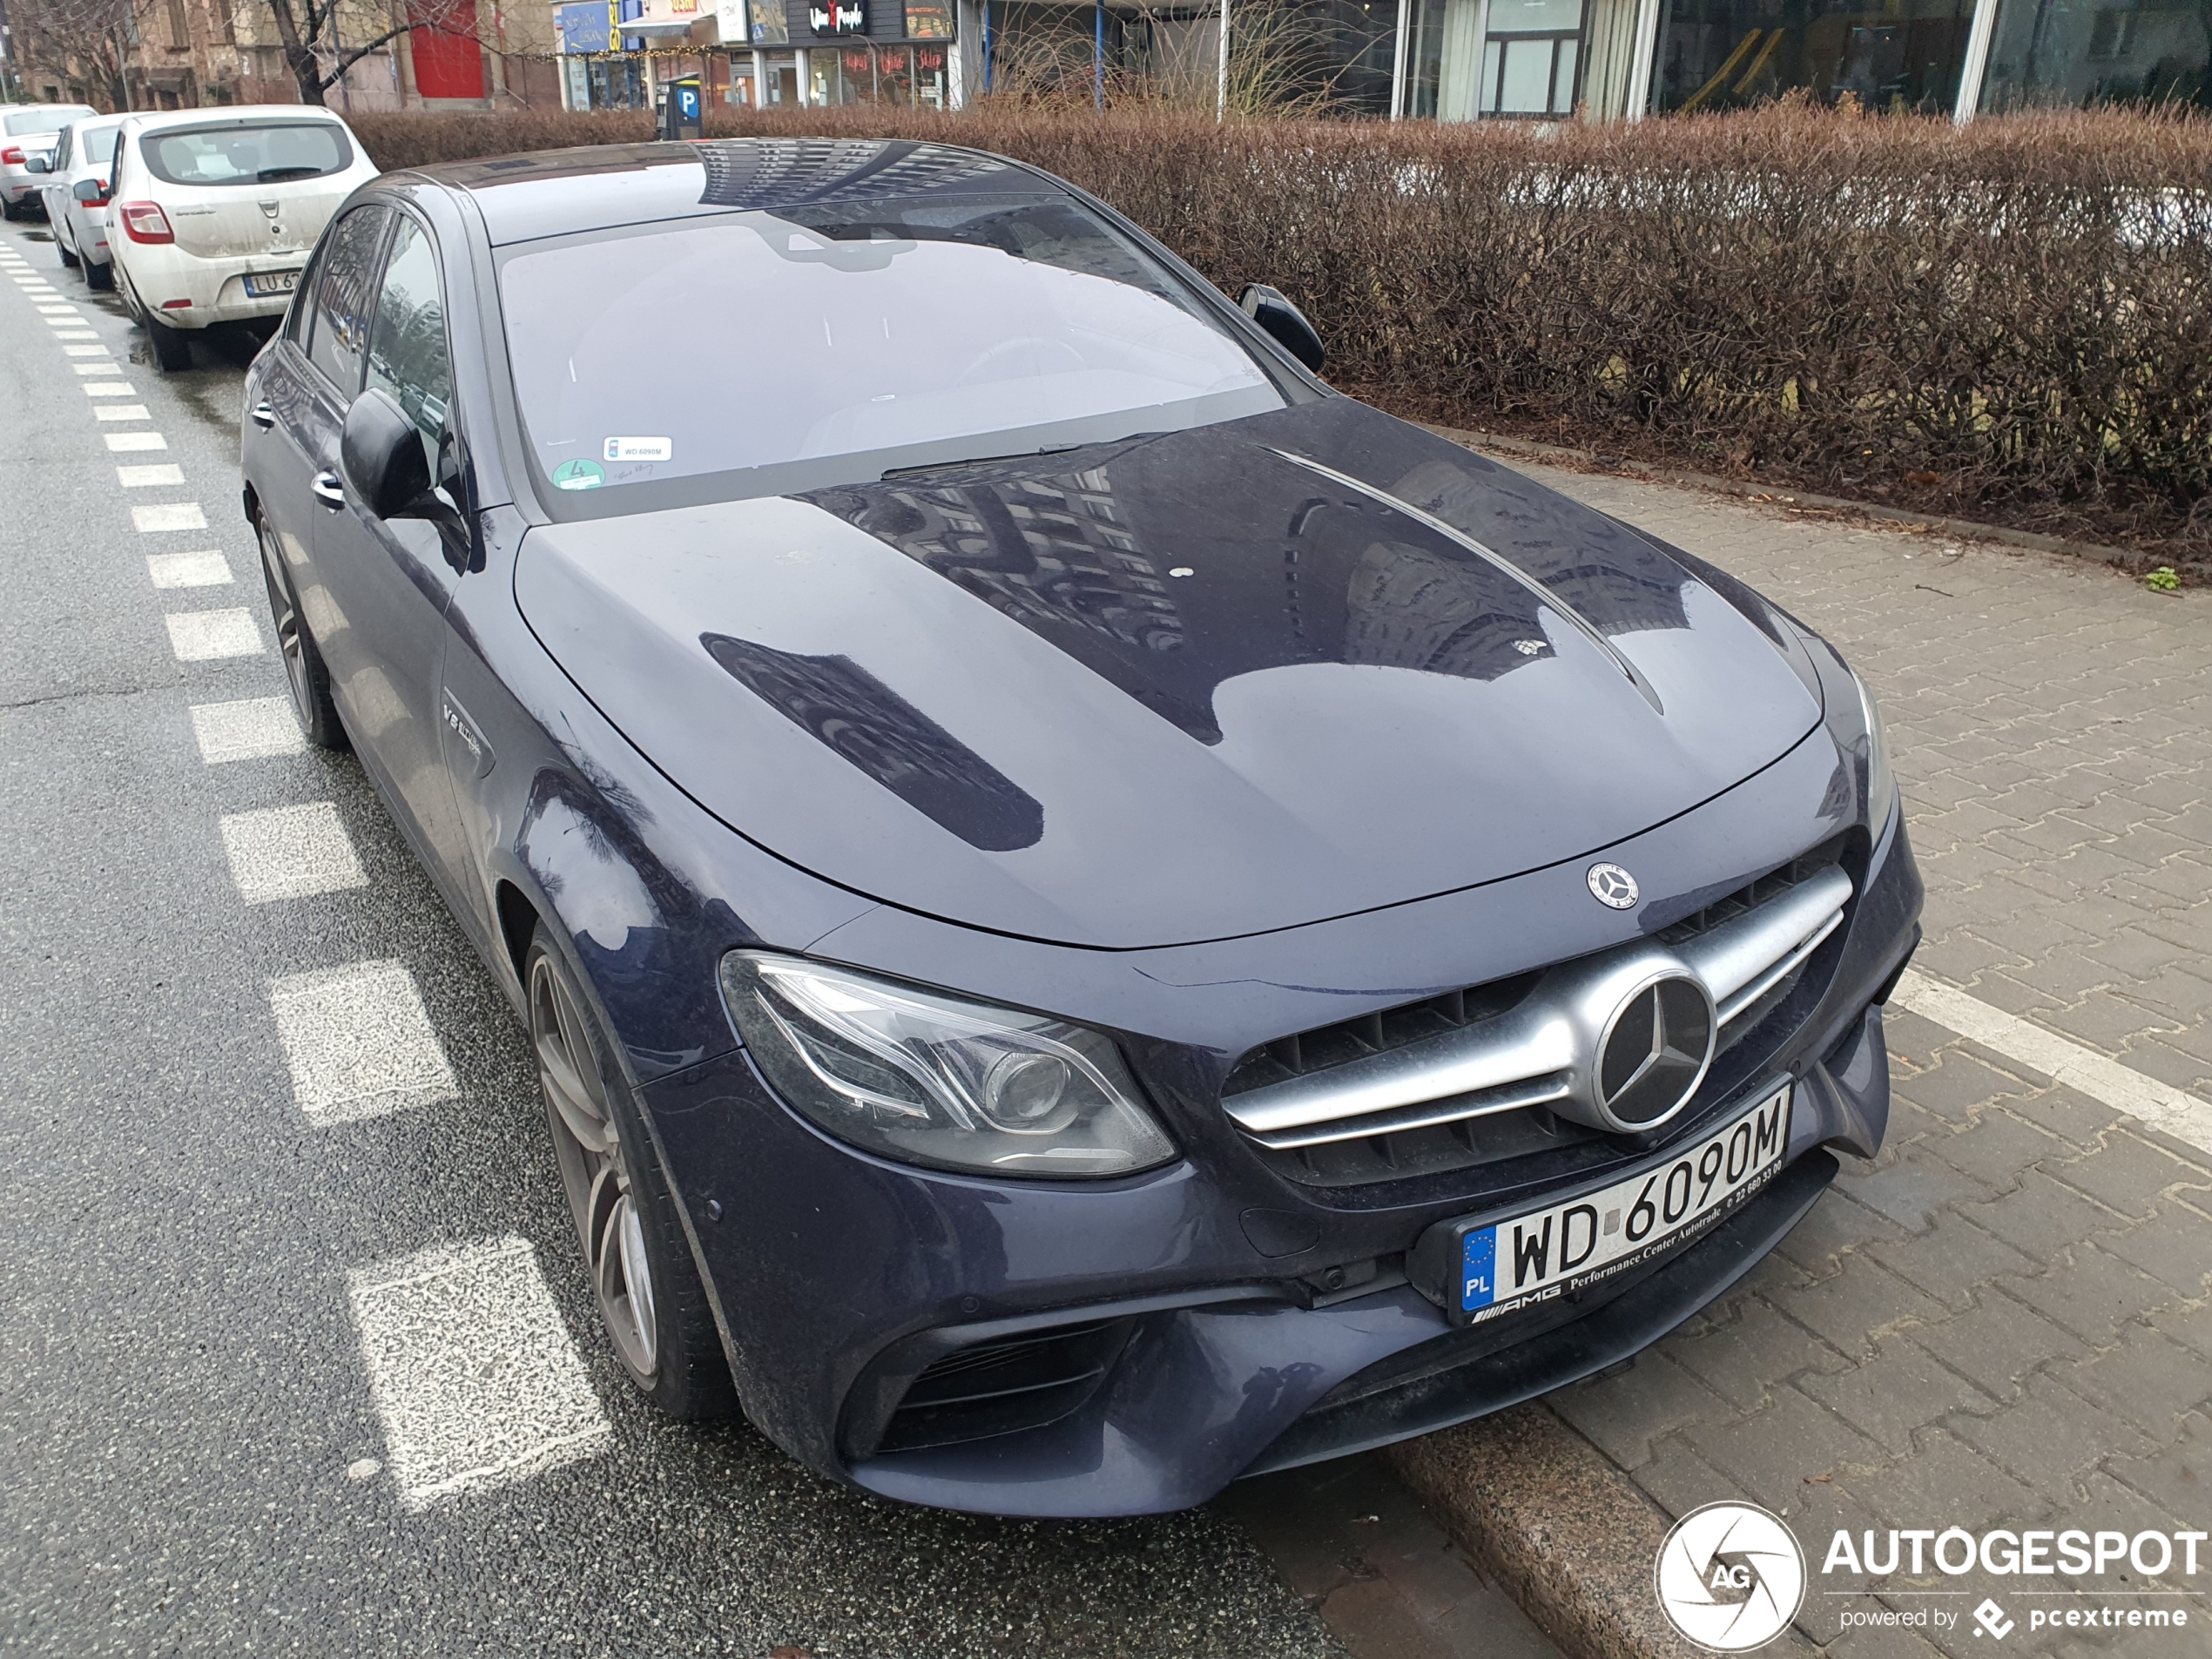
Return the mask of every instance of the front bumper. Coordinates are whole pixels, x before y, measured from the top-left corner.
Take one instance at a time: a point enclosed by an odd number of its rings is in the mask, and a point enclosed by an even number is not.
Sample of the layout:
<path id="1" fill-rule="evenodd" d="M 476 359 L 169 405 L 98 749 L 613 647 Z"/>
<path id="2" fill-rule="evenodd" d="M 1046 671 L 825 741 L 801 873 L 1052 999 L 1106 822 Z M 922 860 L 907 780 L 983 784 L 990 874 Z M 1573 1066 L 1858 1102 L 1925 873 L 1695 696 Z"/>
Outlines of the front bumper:
<path id="1" fill-rule="evenodd" d="M 1185 1132 L 1187 1159 L 1153 1174 L 1110 1184 L 999 1184 L 890 1164 L 827 1139 L 776 1103 L 741 1052 L 725 1054 L 647 1088 L 648 1113 L 689 1218 L 748 1413 L 770 1437 L 817 1471 L 889 1497 L 951 1508 L 1035 1516 L 1096 1516 L 1174 1510 L 1204 1501 L 1239 1474 L 1347 1453 L 1471 1419 L 1587 1375 L 1633 1353 L 1727 1289 L 1805 1213 L 1836 1169 L 1825 1144 L 1871 1157 L 1885 1130 L 1889 1085 L 1878 1002 L 1911 952 L 1922 890 L 1900 827 L 1872 855 L 1817 1002 L 1757 1068 L 1697 1103 L 1665 1139 L 1689 1138 L 1786 1076 L 1798 1089 L 1786 1167 L 1757 1199 L 1683 1251 L 1558 1305 L 1465 1330 L 1386 1270 L 1371 1293 L 1321 1290 L 1332 1265 L 1388 1260 L 1437 1219 L 1526 1202 L 1446 1179 L 1352 1193 L 1298 1190 Z M 1103 1376 L 1078 1407 L 1037 1426 L 954 1443 L 880 1450 L 900 1397 L 934 1358 L 1021 1342 L 1074 1323 L 1097 1328 Z"/>

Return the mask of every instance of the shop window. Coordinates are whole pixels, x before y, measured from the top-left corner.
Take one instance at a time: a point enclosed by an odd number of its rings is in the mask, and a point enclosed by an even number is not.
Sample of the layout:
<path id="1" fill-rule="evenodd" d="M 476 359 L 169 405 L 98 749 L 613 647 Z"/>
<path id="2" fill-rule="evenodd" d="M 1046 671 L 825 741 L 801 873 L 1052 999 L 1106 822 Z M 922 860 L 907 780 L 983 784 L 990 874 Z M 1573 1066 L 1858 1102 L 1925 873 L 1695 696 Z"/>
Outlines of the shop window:
<path id="1" fill-rule="evenodd" d="M 2212 101 L 2212 33 L 2202 7 L 2166 4 L 2076 5 L 2062 0 L 2000 0 L 1981 102 L 1985 111 L 2108 104 L 2204 104 Z"/>
<path id="2" fill-rule="evenodd" d="M 904 34 L 909 39 L 951 39 L 954 33 L 951 0 L 908 0 L 904 8 Z"/>
<path id="3" fill-rule="evenodd" d="M 1573 113 L 1583 23 L 1583 0 L 1492 0 L 1488 37 L 1485 44 L 1479 108 L 1483 115 L 1555 116 Z"/>
<path id="4" fill-rule="evenodd" d="M 1653 108 L 1672 111 L 1713 111 L 1764 103 L 1797 88 L 1830 105 L 1849 94 L 1865 109 L 1878 111 L 1947 112 L 1955 100 L 1973 11 L 1973 0 L 1896 0 L 1834 6 L 1831 0 L 1667 0 L 1655 66 Z"/>
<path id="5" fill-rule="evenodd" d="M 781 0 L 749 0 L 748 10 L 751 41 L 755 46 L 784 44 L 789 42 L 788 17 Z"/>

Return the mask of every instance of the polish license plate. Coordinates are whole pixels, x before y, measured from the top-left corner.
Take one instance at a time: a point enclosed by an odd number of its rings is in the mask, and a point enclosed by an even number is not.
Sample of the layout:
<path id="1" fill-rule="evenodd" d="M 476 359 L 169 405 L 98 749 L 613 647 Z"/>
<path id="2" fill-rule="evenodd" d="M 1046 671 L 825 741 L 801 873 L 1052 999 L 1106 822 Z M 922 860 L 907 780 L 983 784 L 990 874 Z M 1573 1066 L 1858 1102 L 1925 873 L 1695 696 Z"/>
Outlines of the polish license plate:
<path id="1" fill-rule="evenodd" d="M 284 271 L 248 274 L 244 280 L 246 293 L 251 296 L 262 297 L 291 293 L 295 290 L 300 271 L 294 269 Z"/>
<path id="2" fill-rule="evenodd" d="M 1608 1187 L 1493 1224 L 1446 1223 L 1441 1238 L 1423 1238 L 1415 1256 L 1453 1274 L 1442 1286 L 1445 1309 L 1459 1324 L 1477 1324 L 1590 1286 L 1687 1244 L 1746 1201 L 1780 1170 L 1787 1155 L 1792 1091 L 1786 1082 L 1723 1126 L 1669 1157 Z"/>

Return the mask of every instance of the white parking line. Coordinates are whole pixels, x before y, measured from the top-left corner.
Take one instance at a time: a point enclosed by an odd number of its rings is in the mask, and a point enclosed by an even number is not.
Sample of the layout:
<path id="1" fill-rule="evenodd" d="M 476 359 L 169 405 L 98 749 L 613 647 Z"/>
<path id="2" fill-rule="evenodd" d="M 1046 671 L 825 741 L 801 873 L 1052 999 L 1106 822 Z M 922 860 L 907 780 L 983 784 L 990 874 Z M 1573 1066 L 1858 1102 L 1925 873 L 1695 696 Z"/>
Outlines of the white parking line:
<path id="1" fill-rule="evenodd" d="M 152 584 L 158 589 L 167 589 L 224 585 L 234 580 L 226 556 L 219 549 L 197 551 L 147 555 L 146 563 Z"/>
<path id="2" fill-rule="evenodd" d="M 389 1467 L 403 1507 L 417 1510 L 470 1490 L 500 1487 L 599 1453 L 611 1432 L 528 1240 L 509 1236 L 442 1247 L 348 1272 L 348 1294 L 374 1399 L 383 1426 Z"/>
<path id="3" fill-rule="evenodd" d="M 208 527 L 203 510 L 197 502 L 179 502 L 134 507 L 131 509 L 134 526 L 141 533 L 204 529 Z"/>
<path id="4" fill-rule="evenodd" d="M 277 979 L 268 986 L 271 1006 L 290 1069 L 296 1103 L 311 1124 L 319 1127 L 365 1119 L 455 1097 L 458 1086 L 411 974 L 397 960 L 354 963 Z"/>
<path id="5" fill-rule="evenodd" d="M 332 802 L 322 801 L 223 815 L 219 828 L 237 888 L 247 903 L 262 903 L 363 886 L 367 879 Z"/>
<path id="6" fill-rule="evenodd" d="M 204 661 L 259 655 L 264 647 L 251 613 L 241 608 L 166 614 L 165 620 L 175 658 L 181 662 Z"/>
<path id="7" fill-rule="evenodd" d="M 73 362 L 67 366 L 79 376 L 88 376 L 116 374 L 121 371 L 121 366 L 111 360 L 105 361 L 91 361 Z"/>
<path id="8" fill-rule="evenodd" d="M 98 339 L 98 334 L 94 332 L 87 330 L 61 330 L 56 332 L 53 337 L 62 341 L 91 341 Z"/>
<path id="9" fill-rule="evenodd" d="M 66 354 L 72 357 L 111 357 L 111 354 L 104 347 L 96 346 L 91 347 L 71 346 L 64 348 Z"/>
<path id="10" fill-rule="evenodd" d="M 160 433 L 125 431 L 103 434 L 105 446 L 111 452 L 158 451 L 166 449 L 165 439 Z"/>
<path id="11" fill-rule="evenodd" d="M 1907 969 L 1892 995 L 1892 1002 L 1982 1045 L 2013 1061 L 2202 1150 L 2212 1151 L 2212 1104 L 1932 978 L 1917 969 Z"/>
<path id="12" fill-rule="evenodd" d="M 151 418 L 147 409 L 144 404 L 118 405 L 97 405 L 93 411 L 98 421 L 117 421 L 145 420 Z"/>
<path id="13" fill-rule="evenodd" d="M 265 698 L 191 706 L 190 711 L 196 741 L 205 764 L 214 765 L 303 752 L 306 741 L 287 698 Z"/>
<path id="14" fill-rule="evenodd" d="M 91 381 L 84 384 L 82 389 L 87 396 L 97 398 L 118 396 L 133 397 L 138 395 L 135 388 L 125 381 Z"/>
<path id="15" fill-rule="evenodd" d="M 182 485 L 185 480 L 181 467 L 174 463 L 133 464 L 116 467 L 118 482 L 123 489 L 135 489 Z"/>

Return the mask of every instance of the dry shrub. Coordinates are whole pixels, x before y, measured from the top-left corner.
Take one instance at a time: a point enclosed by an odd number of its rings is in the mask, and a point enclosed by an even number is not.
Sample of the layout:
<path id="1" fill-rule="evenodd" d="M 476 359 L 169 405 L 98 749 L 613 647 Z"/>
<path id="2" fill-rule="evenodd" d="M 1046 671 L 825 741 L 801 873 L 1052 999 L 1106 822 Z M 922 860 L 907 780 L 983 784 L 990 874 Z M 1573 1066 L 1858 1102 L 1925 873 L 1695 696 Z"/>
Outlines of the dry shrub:
<path id="1" fill-rule="evenodd" d="M 1332 348 L 1331 379 L 1398 412 L 1865 499 L 2128 543 L 2197 563 L 2212 551 L 2212 123 L 2196 116 L 2065 112 L 1980 120 L 1966 129 L 1912 118 L 1858 118 L 1799 106 L 1627 125 L 1215 121 L 1163 107 L 1096 112 L 999 102 L 956 116 L 885 108 L 712 113 L 711 134 L 902 135 L 961 142 L 1029 160 L 1092 190 L 1153 232 L 1230 293 L 1249 280 L 1275 283 L 1308 311 Z M 386 165 L 642 136 L 642 115 L 361 118 L 363 142 Z"/>

